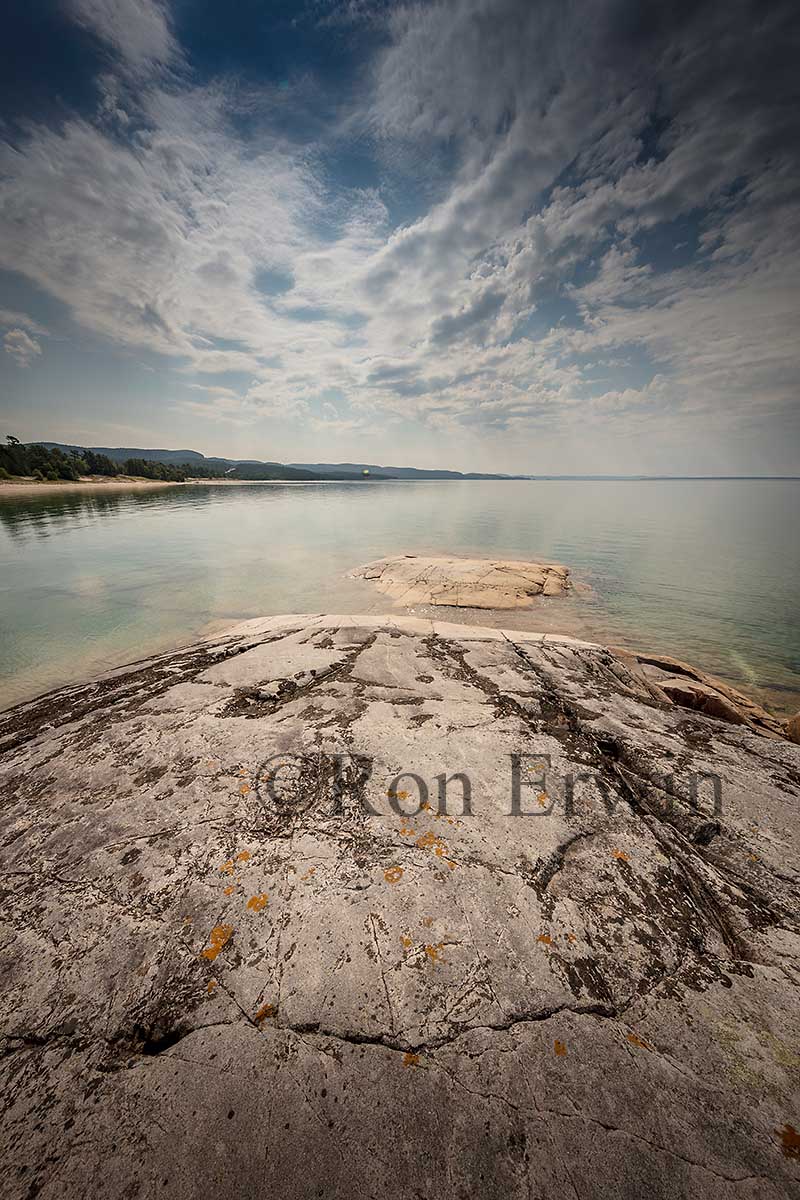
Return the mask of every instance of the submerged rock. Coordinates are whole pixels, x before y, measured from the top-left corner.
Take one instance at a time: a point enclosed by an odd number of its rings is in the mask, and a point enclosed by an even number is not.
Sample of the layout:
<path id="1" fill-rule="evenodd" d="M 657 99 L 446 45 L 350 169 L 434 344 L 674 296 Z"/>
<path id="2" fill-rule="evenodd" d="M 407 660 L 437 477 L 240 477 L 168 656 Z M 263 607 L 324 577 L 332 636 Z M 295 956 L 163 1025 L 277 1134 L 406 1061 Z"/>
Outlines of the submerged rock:
<path id="1" fill-rule="evenodd" d="M 422 557 L 407 555 L 379 560 L 354 569 L 352 576 L 373 582 L 380 591 L 389 596 L 400 606 L 426 605 L 498 610 L 530 608 L 538 595 L 554 596 L 570 589 L 569 569 L 561 565 L 521 561 Z"/>
<path id="2" fill-rule="evenodd" d="M 798 809 L 800 749 L 749 727 L 669 705 L 636 661 L 574 639 L 390 617 L 286 617 L 249 622 L 213 639 L 54 693 L 0 715 L 4 901 L 2 1094 L 5 1195 L 48 1196 L 424 1197 L 783 1197 L 798 1180 Z"/>

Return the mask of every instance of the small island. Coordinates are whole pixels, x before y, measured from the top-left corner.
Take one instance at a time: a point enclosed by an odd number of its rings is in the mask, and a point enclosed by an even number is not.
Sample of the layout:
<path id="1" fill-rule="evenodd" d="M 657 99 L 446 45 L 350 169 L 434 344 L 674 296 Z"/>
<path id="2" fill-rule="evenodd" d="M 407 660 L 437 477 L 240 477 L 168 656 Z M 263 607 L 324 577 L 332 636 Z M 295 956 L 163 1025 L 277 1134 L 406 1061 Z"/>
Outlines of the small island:
<path id="1" fill-rule="evenodd" d="M 404 555 L 375 561 L 354 569 L 352 576 L 373 582 L 379 591 L 389 596 L 398 605 L 424 605 L 497 610 L 530 608 L 537 596 L 558 596 L 570 589 L 569 569 L 559 564 L 532 562 Z"/>

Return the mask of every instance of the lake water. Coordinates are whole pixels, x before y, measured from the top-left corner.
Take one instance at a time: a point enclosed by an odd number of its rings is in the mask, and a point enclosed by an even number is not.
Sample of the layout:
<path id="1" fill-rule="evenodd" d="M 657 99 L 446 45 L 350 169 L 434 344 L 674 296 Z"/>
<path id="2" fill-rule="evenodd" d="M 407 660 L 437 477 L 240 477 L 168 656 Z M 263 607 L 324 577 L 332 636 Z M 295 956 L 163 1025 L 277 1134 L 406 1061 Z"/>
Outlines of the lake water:
<path id="1" fill-rule="evenodd" d="M 676 655 L 718 674 L 784 712 L 800 708 L 800 481 L 588 481 L 272 484 L 182 487 L 140 492 L 67 492 L 0 498 L 0 703 L 5 706 L 66 681 L 78 680 L 251 616 L 283 612 L 381 612 L 391 604 L 368 583 L 345 577 L 350 567 L 394 553 L 447 553 L 561 561 L 592 589 L 582 596 L 541 601 L 532 612 L 503 616 L 503 624 L 557 630 Z M 442 618 L 460 619 L 447 609 Z"/>

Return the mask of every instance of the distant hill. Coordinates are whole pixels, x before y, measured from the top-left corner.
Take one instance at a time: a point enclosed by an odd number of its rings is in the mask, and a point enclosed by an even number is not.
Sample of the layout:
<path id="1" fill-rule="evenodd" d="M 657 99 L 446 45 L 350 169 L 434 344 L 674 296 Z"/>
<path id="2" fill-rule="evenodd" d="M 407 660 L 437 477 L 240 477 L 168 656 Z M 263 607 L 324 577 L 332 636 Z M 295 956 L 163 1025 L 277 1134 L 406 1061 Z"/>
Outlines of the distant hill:
<path id="1" fill-rule="evenodd" d="M 273 462 L 262 462 L 258 460 L 233 460 L 215 457 L 206 457 L 202 453 L 191 450 L 149 449 L 129 447 L 89 447 L 45 441 L 29 444 L 41 445 L 49 449 L 57 448 L 66 453 L 90 450 L 121 464 L 129 460 L 141 460 L 177 466 L 194 467 L 202 473 L 216 472 L 234 479 L 249 480 L 317 481 L 350 480 L 356 477 L 355 473 L 331 471 L 320 472 Z M 376 479 L 389 478 L 385 475 L 374 475 Z"/>
<path id="2" fill-rule="evenodd" d="M 247 480 L 270 479 L 291 481 L 340 480 L 365 479 L 377 480 L 386 479 L 409 480 L 498 480 L 523 479 L 529 477 L 498 474 L 466 473 L 448 470 L 426 470 L 409 467 L 388 467 L 365 463 L 297 463 L 285 464 L 255 460 L 235 460 L 218 457 L 208 457 L 194 450 L 148 449 L 129 447 L 85 447 L 53 442 L 38 442 L 49 449 L 58 448 L 66 453 L 88 449 L 119 463 L 136 459 L 192 468 L 192 464 L 206 472 L 217 471 L 232 478 Z"/>
<path id="3" fill-rule="evenodd" d="M 29 445 L 37 444 L 42 445 L 49 449 L 58 448 L 66 453 L 86 449 L 91 450 L 95 453 L 105 455 L 115 462 L 123 462 L 128 459 L 140 459 L 177 465 L 194 461 L 207 461 L 201 453 L 191 450 L 147 449 L 137 448 L 116 448 L 72 445 L 48 441 L 27 444 Z"/>
<path id="4" fill-rule="evenodd" d="M 323 472 L 341 472 L 351 475 L 362 475 L 365 470 L 371 475 L 381 473 L 387 476 L 398 479 L 435 480 L 449 479 L 458 480 L 504 480 L 525 479 L 529 476 L 498 474 L 491 474 L 471 472 L 467 473 L 442 469 L 433 469 L 429 470 L 406 467 L 384 466 L 366 463 L 348 463 L 330 464 L 290 463 L 290 467 Z"/>

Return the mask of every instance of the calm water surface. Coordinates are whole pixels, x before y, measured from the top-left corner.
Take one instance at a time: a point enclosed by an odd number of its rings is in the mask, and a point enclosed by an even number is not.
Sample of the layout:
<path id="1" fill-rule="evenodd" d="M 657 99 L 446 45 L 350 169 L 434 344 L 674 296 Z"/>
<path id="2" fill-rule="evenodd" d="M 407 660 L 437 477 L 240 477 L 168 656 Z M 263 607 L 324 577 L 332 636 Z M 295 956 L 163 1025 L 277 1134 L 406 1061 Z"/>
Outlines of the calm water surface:
<path id="1" fill-rule="evenodd" d="M 675 654 L 719 674 L 785 712 L 800 707 L 800 483 L 795 481 L 537 482 L 381 482 L 350 484 L 191 486 L 146 492 L 69 493 L 0 497 L 0 704 L 7 705 L 69 680 L 80 679 L 250 616 L 283 612 L 379 612 L 391 606 L 370 584 L 345 578 L 349 568 L 394 553 L 446 553 L 553 559 L 565 563 L 592 588 L 587 596 L 546 600 L 530 613 L 505 620 Z"/>

